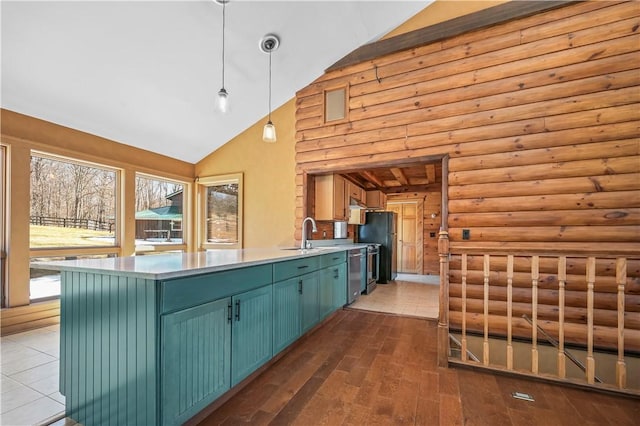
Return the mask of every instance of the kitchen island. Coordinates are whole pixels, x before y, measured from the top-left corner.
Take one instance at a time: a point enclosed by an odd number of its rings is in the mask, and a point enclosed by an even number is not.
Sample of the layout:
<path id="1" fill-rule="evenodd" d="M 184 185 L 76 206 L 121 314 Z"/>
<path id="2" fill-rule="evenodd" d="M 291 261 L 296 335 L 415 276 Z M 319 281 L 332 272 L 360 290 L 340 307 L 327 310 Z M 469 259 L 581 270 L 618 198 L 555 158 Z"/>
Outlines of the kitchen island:
<path id="1" fill-rule="evenodd" d="M 345 305 L 347 293 L 346 251 L 354 245 L 304 250 L 268 249 L 221 250 L 185 254 L 175 254 L 38 263 L 37 267 L 61 271 L 61 302 L 60 391 L 66 398 L 66 416 L 84 425 L 143 424 L 182 424 L 211 404 L 336 310 Z"/>

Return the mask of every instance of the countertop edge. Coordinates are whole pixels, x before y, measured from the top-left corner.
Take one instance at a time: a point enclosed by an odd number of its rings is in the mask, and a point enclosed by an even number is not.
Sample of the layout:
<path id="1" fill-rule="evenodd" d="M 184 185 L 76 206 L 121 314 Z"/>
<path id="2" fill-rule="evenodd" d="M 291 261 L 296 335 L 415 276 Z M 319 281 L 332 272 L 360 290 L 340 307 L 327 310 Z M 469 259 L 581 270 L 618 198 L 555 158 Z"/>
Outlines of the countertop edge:
<path id="1" fill-rule="evenodd" d="M 305 250 L 297 250 L 276 248 L 270 249 L 263 249 L 264 256 L 251 260 L 230 261 L 207 259 L 216 255 L 216 251 L 177 254 L 160 254 L 147 256 L 156 260 L 173 259 L 180 257 L 183 261 L 204 256 L 208 264 L 186 268 L 181 268 L 160 272 L 141 271 L 123 266 L 117 267 L 116 263 L 134 263 L 138 259 L 144 260 L 145 256 L 134 256 L 110 258 L 97 260 L 93 259 L 70 260 L 47 262 L 32 262 L 32 267 L 45 270 L 96 273 L 108 275 L 115 275 L 160 281 L 243 268 L 299 259 L 355 249 L 365 248 L 368 244 L 360 243 L 355 243 L 331 247 L 322 247 Z M 251 253 L 259 255 L 261 249 L 237 249 L 233 252 L 241 256 L 245 253 Z M 220 250 L 218 254 L 228 254 L 232 251 Z M 114 263 L 110 268 L 106 263 Z M 277 257 L 273 253 L 278 253 Z"/>

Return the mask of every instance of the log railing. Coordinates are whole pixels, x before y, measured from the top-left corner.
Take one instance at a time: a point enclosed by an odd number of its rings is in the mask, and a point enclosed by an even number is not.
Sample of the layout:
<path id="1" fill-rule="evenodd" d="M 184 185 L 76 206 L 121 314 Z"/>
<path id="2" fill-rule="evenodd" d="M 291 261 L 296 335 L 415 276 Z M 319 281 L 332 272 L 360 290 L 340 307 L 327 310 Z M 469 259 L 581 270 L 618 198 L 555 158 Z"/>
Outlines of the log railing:
<path id="1" fill-rule="evenodd" d="M 441 283 L 439 329 L 439 366 L 445 366 L 451 363 L 461 363 L 597 387 L 640 395 L 640 256 L 627 254 L 598 254 L 487 251 L 458 249 L 454 247 L 450 250 L 446 231 L 441 231 L 440 239 Z M 460 354 L 453 358 L 449 349 L 450 339 L 442 337 L 446 333 L 460 333 L 452 340 L 460 344 Z M 578 371 L 573 364 L 577 357 L 584 361 L 584 372 Z M 627 371 L 633 371 L 633 383 L 627 383 Z M 470 352 L 478 354 L 479 363 L 469 358 Z M 603 377 L 603 383 L 598 383 L 596 368 Z M 568 345 L 576 357 L 567 357 Z"/>

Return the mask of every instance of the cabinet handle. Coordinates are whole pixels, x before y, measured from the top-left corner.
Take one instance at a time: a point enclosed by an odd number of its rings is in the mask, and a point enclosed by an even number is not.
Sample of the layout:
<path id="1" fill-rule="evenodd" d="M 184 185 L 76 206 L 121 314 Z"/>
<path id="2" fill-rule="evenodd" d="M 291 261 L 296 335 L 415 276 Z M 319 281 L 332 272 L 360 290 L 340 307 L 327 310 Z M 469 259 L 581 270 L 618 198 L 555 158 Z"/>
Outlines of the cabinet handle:
<path id="1" fill-rule="evenodd" d="M 309 267 L 309 265 L 305 265 L 301 266 L 298 266 L 297 269 L 304 269 Z"/>
<path id="2" fill-rule="evenodd" d="M 237 300 L 236 303 L 236 317 L 235 315 L 236 321 L 240 321 L 240 300 Z"/>
<path id="3" fill-rule="evenodd" d="M 303 294 L 303 281 L 301 280 L 299 280 L 298 285 L 298 290 L 299 294 Z"/>
<path id="4" fill-rule="evenodd" d="M 229 302 L 228 307 L 228 323 L 231 323 L 232 319 L 232 306 L 231 302 Z"/>
<path id="5" fill-rule="evenodd" d="M 339 273 L 338 269 L 334 269 L 334 279 L 338 279 L 339 277 Z"/>

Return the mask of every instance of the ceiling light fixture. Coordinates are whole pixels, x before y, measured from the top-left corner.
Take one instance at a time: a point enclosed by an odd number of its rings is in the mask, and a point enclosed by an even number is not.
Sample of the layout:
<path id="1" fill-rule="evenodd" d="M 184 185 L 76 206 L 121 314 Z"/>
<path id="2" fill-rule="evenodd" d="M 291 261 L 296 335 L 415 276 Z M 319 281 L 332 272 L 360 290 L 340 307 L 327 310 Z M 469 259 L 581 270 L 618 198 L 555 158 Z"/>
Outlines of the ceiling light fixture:
<path id="1" fill-rule="evenodd" d="M 225 68 L 225 38 L 226 16 L 226 4 L 230 0 L 216 0 L 214 1 L 222 6 L 222 86 L 218 93 L 216 104 L 217 110 L 222 113 L 227 113 L 229 109 L 229 96 L 224 86 Z"/>
<path id="2" fill-rule="evenodd" d="M 268 106 L 269 110 L 268 121 L 265 125 L 263 131 L 263 142 L 276 143 L 276 130 L 271 120 L 271 79 L 272 64 L 271 55 L 273 51 L 277 50 L 280 42 L 278 37 L 272 34 L 268 34 L 261 39 L 259 47 L 261 51 L 269 54 L 269 85 Z"/>

